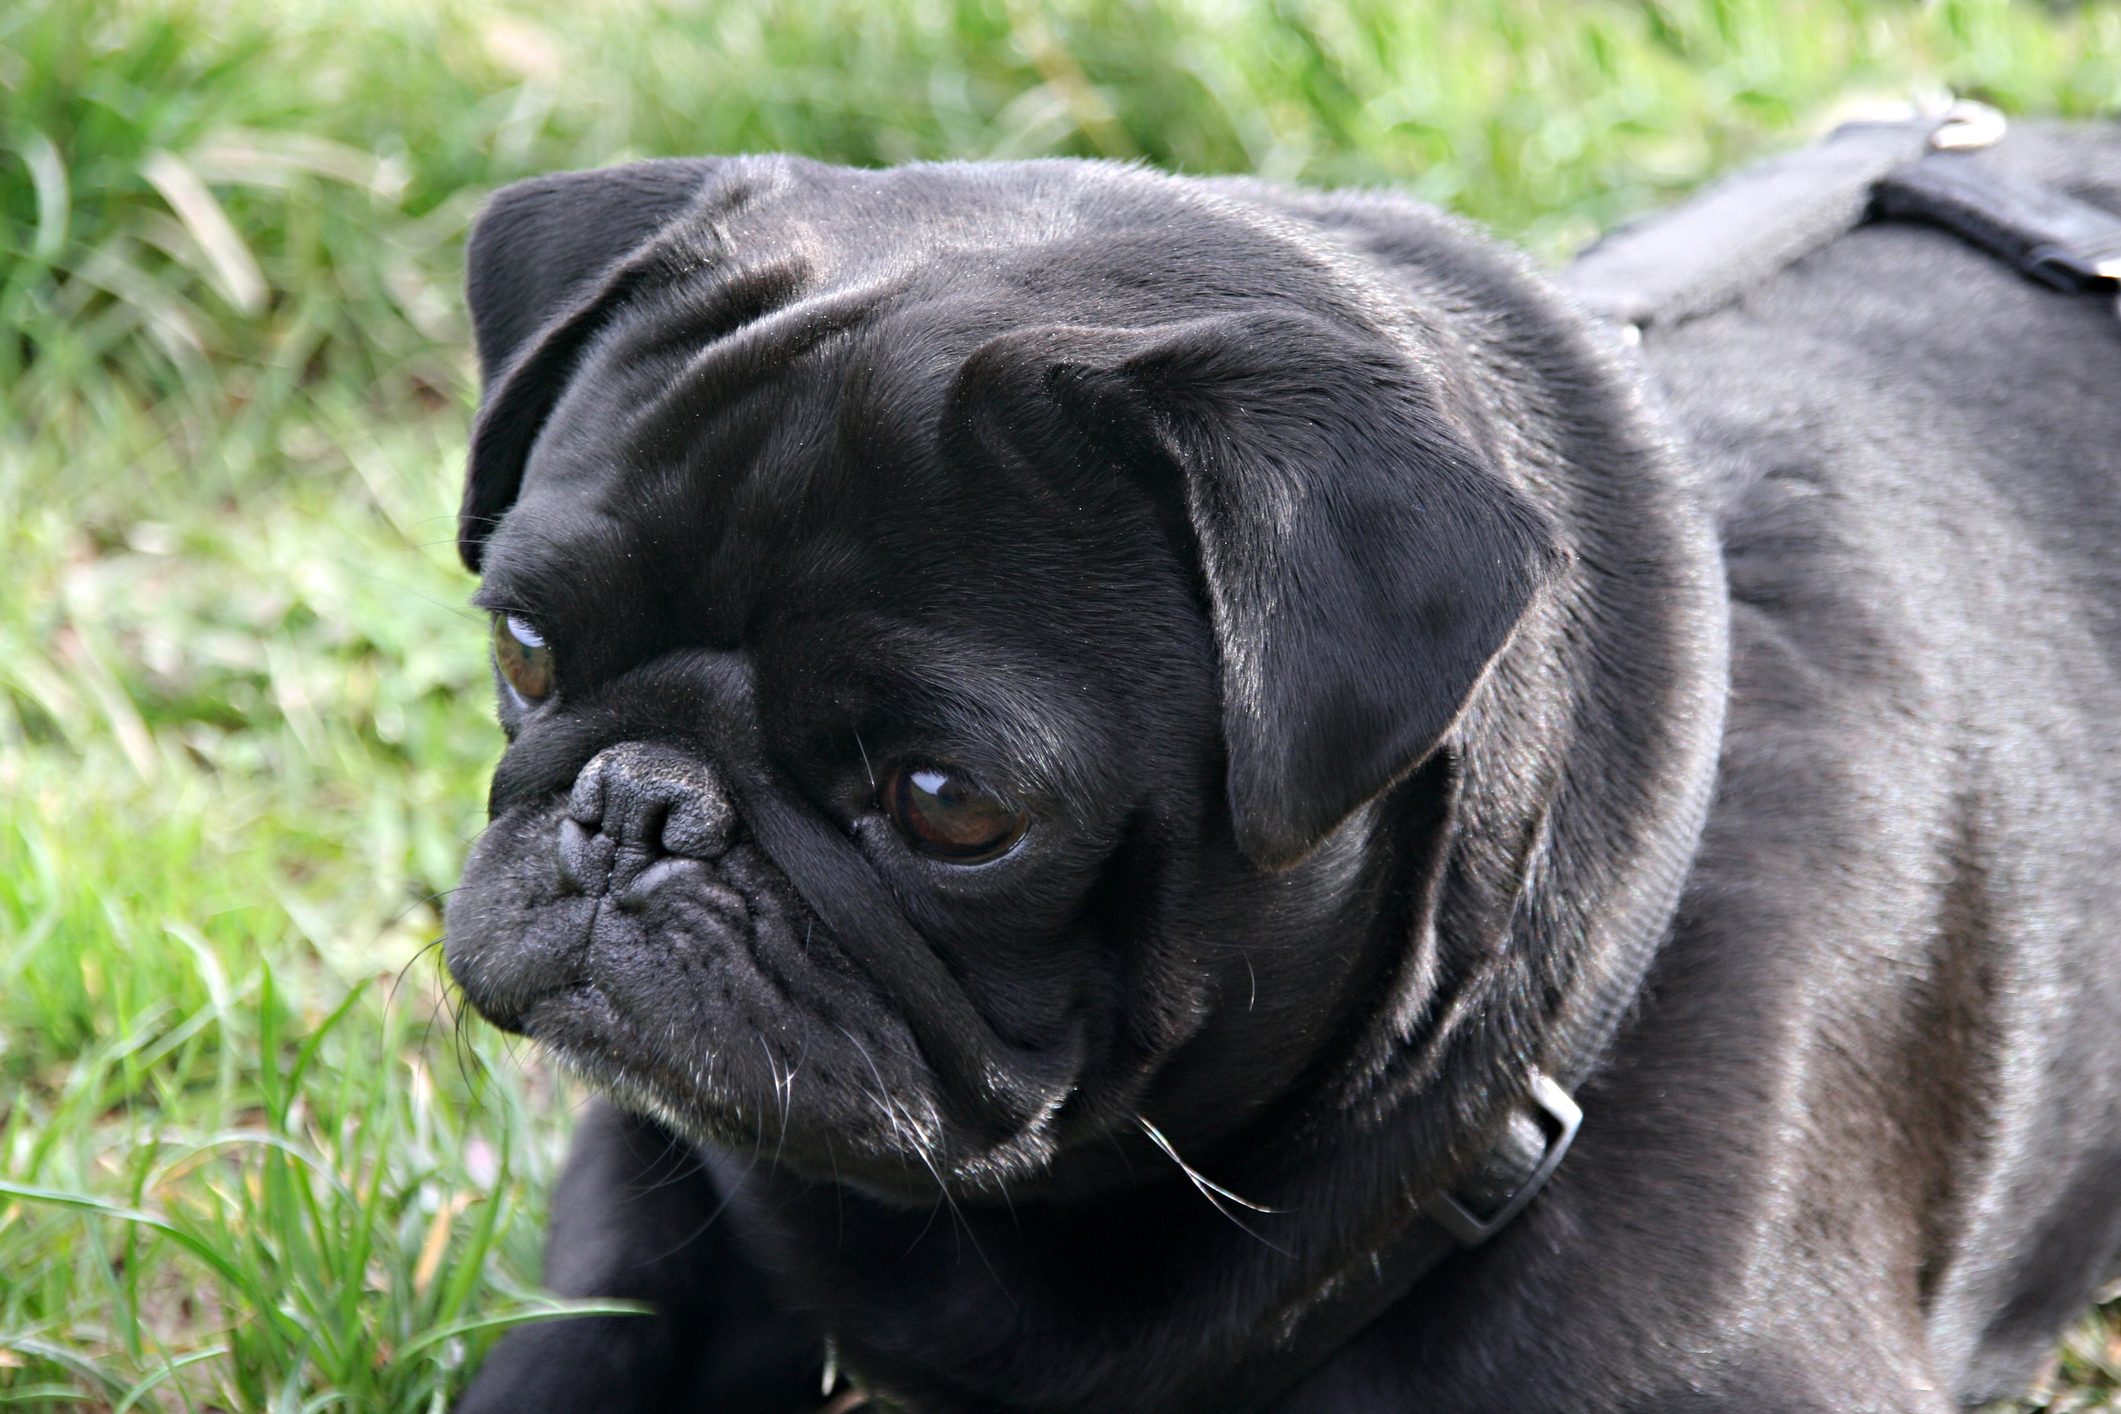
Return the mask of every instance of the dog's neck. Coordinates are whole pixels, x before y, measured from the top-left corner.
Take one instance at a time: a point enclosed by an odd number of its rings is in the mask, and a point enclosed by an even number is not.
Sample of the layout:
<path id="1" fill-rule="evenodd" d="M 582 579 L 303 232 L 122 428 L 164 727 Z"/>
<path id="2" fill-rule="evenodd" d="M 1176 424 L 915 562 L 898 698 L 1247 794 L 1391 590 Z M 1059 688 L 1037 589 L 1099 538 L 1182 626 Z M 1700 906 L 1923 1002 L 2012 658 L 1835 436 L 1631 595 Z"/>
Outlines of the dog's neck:
<path id="1" fill-rule="evenodd" d="M 1479 380 L 1480 432 L 1572 537 L 1573 564 L 1498 660 L 1452 736 L 1448 758 L 1415 775 L 1374 814 L 1381 830 L 1410 811 L 1432 818 L 1435 849 L 1407 852 L 1383 897 L 1411 909 L 1384 987 L 1310 1090 L 1214 1153 L 1213 1178 L 1271 1213 L 1216 1203 L 1178 1175 L 1083 1201 L 958 1205 L 912 1214 L 831 1185 L 755 1172 L 737 1196 L 765 1267 L 783 1273 L 801 1304 L 822 1311 L 851 1366 L 923 1412 L 1011 1408 L 1036 1389 L 1041 1409 L 1177 1409 L 1227 1375 L 1236 1356 L 1282 1342 L 1345 1278 L 1394 1250 L 1428 1203 L 1492 1140 L 1536 1072 L 1582 1074 L 1607 1044 L 1675 910 L 1713 789 L 1726 683 L 1724 582 L 1712 525 L 1647 393 L 1603 338 L 1513 258 L 1441 225 L 1391 233 L 1396 253 L 1424 240 L 1448 247 L 1457 307 L 1438 311 L 1439 363 Z M 1585 1124 L 1598 1123 L 1593 1084 Z"/>

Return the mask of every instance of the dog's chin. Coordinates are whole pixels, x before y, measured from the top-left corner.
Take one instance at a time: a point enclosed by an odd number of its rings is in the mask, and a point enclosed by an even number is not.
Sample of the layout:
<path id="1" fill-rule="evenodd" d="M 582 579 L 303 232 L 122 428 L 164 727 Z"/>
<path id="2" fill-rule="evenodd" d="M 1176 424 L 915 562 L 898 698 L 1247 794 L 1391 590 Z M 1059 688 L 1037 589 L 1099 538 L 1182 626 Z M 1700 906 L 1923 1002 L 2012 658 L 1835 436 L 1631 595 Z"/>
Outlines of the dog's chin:
<path id="1" fill-rule="evenodd" d="M 935 1202 L 938 1192 L 967 1196 L 1000 1191 L 1035 1178 L 1050 1162 L 1051 1140 L 1041 1131 L 1021 1130 L 998 1143 L 979 1144 L 936 1115 L 937 1107 L 912 1096 L 865 1090 L 855 1106 L 831 1106 L 828 1097 L 802 1095 L 800 1070 L 777 1068 L 766 1092 L 726 1079 L 710 1059 L 688 1067 L 675 1064 L 608 995 L 592 984 L 542 996 L 524 1011 L 518 1028 L 563 1067 L 625 1108 L 650 1117 L 681 1138 L 809 1179 L 842 1183 L 888 1203 L 924 1206 Z"/>

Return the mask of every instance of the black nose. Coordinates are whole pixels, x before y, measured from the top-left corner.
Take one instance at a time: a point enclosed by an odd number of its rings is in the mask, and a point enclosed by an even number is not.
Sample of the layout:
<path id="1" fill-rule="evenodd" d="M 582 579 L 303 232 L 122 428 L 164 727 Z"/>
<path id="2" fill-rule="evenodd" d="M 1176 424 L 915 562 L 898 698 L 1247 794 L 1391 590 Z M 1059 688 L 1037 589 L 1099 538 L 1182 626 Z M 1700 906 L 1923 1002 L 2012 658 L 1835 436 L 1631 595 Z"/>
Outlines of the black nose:
<path id="1" fill-rule="evenodd" d="M 737 829 L 734 808 L 720 777 L 704 762 L 666 747 L 630 741 L 605 749 L 581 770 L 571 791 L 567 813 L 558 826 L 556 845 L 560 873 L 572 887 L 591 897 L 610 892 L 622 906 L 637 901 L 671 860 L 714 860 L 727 850 Z"/>

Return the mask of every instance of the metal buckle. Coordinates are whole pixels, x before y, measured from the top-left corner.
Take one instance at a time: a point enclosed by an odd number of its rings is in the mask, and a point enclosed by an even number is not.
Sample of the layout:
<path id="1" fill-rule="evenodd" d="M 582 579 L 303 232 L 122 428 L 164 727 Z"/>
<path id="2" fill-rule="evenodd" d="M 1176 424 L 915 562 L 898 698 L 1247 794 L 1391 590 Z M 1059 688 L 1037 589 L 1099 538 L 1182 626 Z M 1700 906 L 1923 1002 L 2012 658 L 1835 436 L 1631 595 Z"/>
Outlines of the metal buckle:
<path id="1" fill-rule="evenodd" d="M 1547 1133 L 1547 1143 L 1538 1165 L 1495 1212 L 1484 1217 L 1471 1212 L 1449 1189 L 1438 1194 L 1428 1206 L 1428 1215 L 1464 1247 L 1477 1247 L 1508 1225 L 1541 1190 L 1567 1153 L 1582 1123 L 1582 1111 L 1570 1095 L 1543 1073 L 1532 1074 L 1529 1096 L 1535 1110 L 1534 1118 Z"/>
<path id="2" fill-rule="evenodd" d="M 2006 117 L 1992 106 L 1973 100 L 1959 99 L 1950 103 L 1929 138 L 1929 146 L 1935 151 L 1970 151 L 1992 146 L 2005 135 L 2008 125 Z"/>

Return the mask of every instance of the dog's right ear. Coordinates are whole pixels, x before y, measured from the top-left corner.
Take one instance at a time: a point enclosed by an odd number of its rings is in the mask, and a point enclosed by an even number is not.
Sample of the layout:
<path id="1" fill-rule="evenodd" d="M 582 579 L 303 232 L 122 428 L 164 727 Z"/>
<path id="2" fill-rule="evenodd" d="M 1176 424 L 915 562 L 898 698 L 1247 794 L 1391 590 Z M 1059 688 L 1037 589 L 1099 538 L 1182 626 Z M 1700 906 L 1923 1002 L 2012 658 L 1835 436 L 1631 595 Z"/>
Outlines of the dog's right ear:
<path id="1" fill-rule="evenodd" d="M 1260 869 L 1289 869 L 1359 807 L 1406 777 L 1442 743 L 1533 602 L 1570 558 L 1549 517 L 1449 412 L 1441 373 L 1410 348 L 1371 328 L 1309 312 L 1292 302 L 1143 328 L 1037 326 L 1000 334 L 974 351 L 958 374 L 943 425 L 958 434 L 1040 449 L 1066 446 L 1071 429 L 1097 465 L 1129 470 L 1175 489 L 1193 530 L 1220 664 L 1229 801 L 1238 847 Z"/>
<path id="2" fill-rule="evenodd" d="M 481 369 L 482 402 L 472 435 L 469 474 L 459 520 L 459 551 L 466 566 L 477 571 L 487 535 L 516 497 L 529 448 L 572 368 L 575 354 L 606 313 L 629 293 L 665 229 L 700 198 L 725 163 L 711 158 L 656 161 L 536 178 L 505 187 L 488 202 L 473 227 L 467 250 L 467 292 Z"/>

